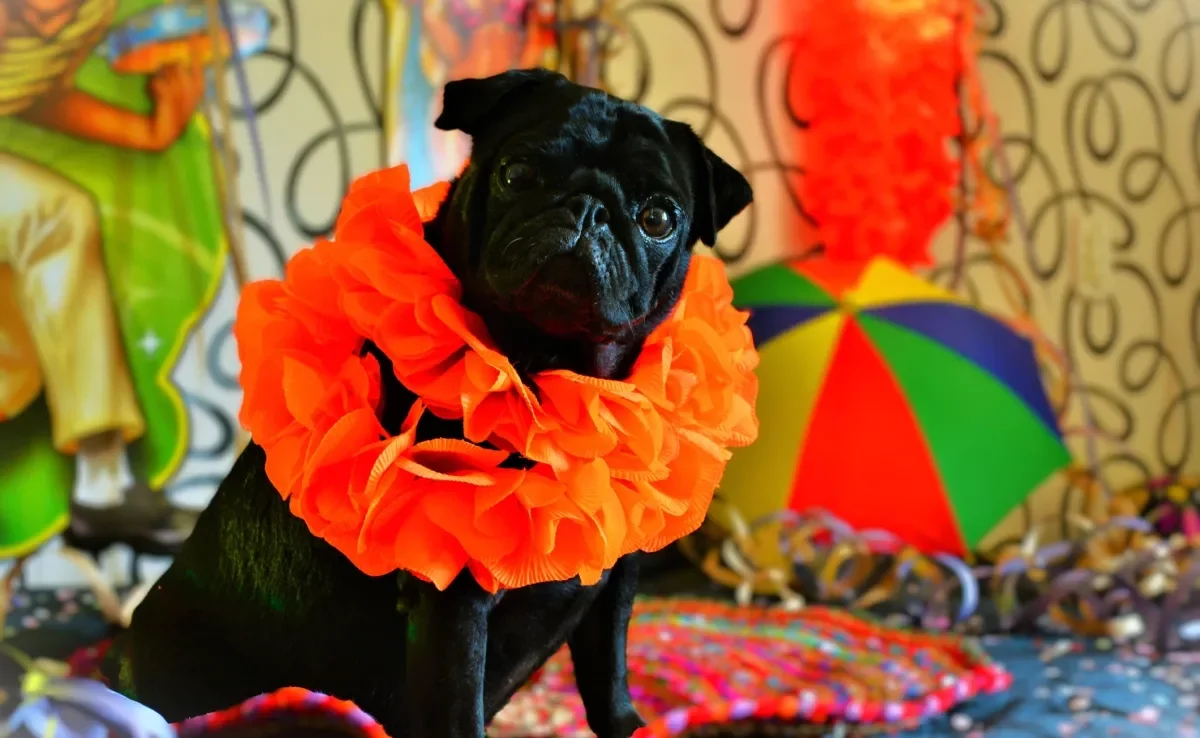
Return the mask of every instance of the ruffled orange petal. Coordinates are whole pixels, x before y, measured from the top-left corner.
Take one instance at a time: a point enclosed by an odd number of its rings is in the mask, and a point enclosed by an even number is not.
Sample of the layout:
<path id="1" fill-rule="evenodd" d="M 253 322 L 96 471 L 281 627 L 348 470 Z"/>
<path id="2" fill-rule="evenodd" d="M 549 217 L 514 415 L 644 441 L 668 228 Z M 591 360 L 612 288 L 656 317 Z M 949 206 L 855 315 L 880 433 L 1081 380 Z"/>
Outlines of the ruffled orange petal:
<path id="1" fill-rule="evenodd" d="M 347 413 L 336 421 L 324 434 L 314 440 L 313 446 L 306 455 L 305 464 L 305 477 L 302 483 L 306 490 L 310 485 L 312 475 L 327 466 L 352 459 L 364 445 L 379 443 L 384 432 L 373 410 L 366 406 Z"/>
<path id="2" fill-rule="evenodd" d="M 284 499 L 291 499 L 300 488 L 306 453 L 312 436 L 308 430 L 298 424 L 293 424 L 285 431 L 275 436 L 269 444 L 264 443 L 263 448 L 268 451 L 264 467 L 265 472 L 272 483 L 281 493 Z"/>
<path id="3" fill-rule="evenodd" d="M 414 203 L 422 221 L 427 222 L 433 219 L 448 195 L 450 188 L 450 182 L 440 182 L 418 190 L 413 193 Z"/>
<path id="4" fill-rule="evenodd" d="M 517 539 L 518 545 L 512 554 L 494 562 L 487 562 L 488 567 L 505 588 L 516 588 L 540 582 L 565 580 L 577 575 L 588 559 L 595 557 L 587 542 L 596 540 L 595 526 L 566 500 L 561 500 L 551 505 L 530 510 L 531 528 Z"/>
<path id="5" fill-rule="evenodd" d="M 285 294 L 280 282 L 260 282 L 246 285 L 239 303 L 233 332 L 237 344 L 240 366 L 240 380 L 245 399 L 239 412 L 239 419 L 244 426 L 255 428 L 263 440 L 272 438 L 286 429 L 291 422 L 291 416 L 282 405 L 274 400 L 272 394 L 282 381 L 282 368 L 279 347 L 287 344 L 280 340 L 278 325 L 283 318 L 275 313 L 275 306 Z M 270 345 L 273 338 L 280 342 L 275 345 Z"/>
<path id="6" fill-rule="evenodd" d="M 524 510 L 515 499 L 508 498 L 480 514 L 476 514 L 474 491 L 466 489 L 447 494 L 442 490 L 429 496 L 423 504 L 431 520 L 454 536 L 462 545 L 472 560 L 485 561 L 497 560 L 509 555 L 518 545 L 512 531 L 529 528 L 528 511 Z"/>
<path id="7" fill-rule="evenodd" d="M 335 227 L 337 239 L 373 241 L 379 239 L 396 226 L 418 233 L 422 232 L 422 217 L 412 198 L 406 196 L 410 188 L 410 174 L 407 166 L 401 165 L 370 173 L 355 180 L 351 185 L 343 202 Z"/>
<path id="8" fill-rule="evenodd" d="M 392 540 L 393 567 L 408 571 L 431 583 L 440 590 L 446 589 L 455 579 L 471 558 L 462 544 L 453 534 L 436 523 L 420 504 L 412 507 L 409 514 L 399 519 L 394 529 L 388 533 L 390 537 L 380 538 L 380 545 L 388 549 L 387 542 Z"/>
<path id="9" fill-rule="evenodd" d="M 516 495 L 523 506 L 530 509 L 549 505 L 561 499 L 567 492 L 562 482 L 550 476 L 542 474 L 529 474 L 523 478 L 520 485 L 516 490 Z"/>
<path id="10" fill-rule="evenodd" d="M 672 475 L 657 485 L 656 489 L 664 503 L 660 509 L 664 512 L 663 526 L 659 533 L 643 543 L 642 550 L 655 551 L 695 531 L 702 523 L 724 470 L 726 458 L 717 457 L 694 442 L 694 438 L 681 438 L 679 458 L 672 468 Z M 665 500 L 684 503 L 682 511 L 676 506 L 665 504 Z"/>
<path id="11" fill-rule="evenodd" d="M 329 385 L 331 377 L 321 372 L 309 362 L 294 357 L 283 356 L 283 399 L 288 412 L 301 424 L 311 428 L 314 423 L 314 416 Z"/>

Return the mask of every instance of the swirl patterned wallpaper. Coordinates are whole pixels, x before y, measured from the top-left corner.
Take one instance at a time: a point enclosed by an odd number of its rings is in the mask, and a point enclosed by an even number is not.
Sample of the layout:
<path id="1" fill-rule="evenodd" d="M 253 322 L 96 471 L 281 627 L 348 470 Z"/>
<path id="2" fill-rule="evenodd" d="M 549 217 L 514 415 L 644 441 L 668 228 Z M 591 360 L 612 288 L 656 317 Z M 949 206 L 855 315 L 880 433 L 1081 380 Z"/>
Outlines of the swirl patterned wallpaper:
<path id="1" fill-rule="evenodd" d="M 1200 472 L 1200 204 L 1200 36 L 1195 31 L 1200 5 L 1164 0 L 1007 0 L 982 2 L 982 75 L 1002 127 L 1003 147 L 1020 201 L 998 262 L 983 244 L 968 237 L 962 288 L 986 308 L 1013 317 L 1026 310 L 1073 370 L 1069 376 L 1049 360 L 1045 377 L 1078 460 L 1095 462 L 1104 486 L 1115 489 L 1163 476 Z M 1046 525 L 1047 535 L 1061 531 L 1065 510 L 1082 507 L 1087 492 L 1061 475 L 1051 479 L 996 535 L 1014 534 L 1033 522 Z M 941 263 L 933 277 L 949 285 L 958 227 L 950 225 L 937 244 Z"/>
<path id="2" fill-rule="evenodd" d="M 1004 147 L 1031 237 L 1026 245 L 1016 224 L 999 257 L 968 236 L 960 287 L 986 308 L 1013 316 L 1025 308 L 1076 369 L 1067 377 L 1047 361 L 1047 381 L 1065 416 L 1076 454 L 1095 453 L 1110 485 L 1131 484 L 1155 475 L 1200 470 L 1200 191 L 1199 7 L 1182 0 L 988 0 L 983 3 L 983 75 L 1003 130 Z M 798 187 L 803 165 L 803 127 L 788 79 L 797 65 L 822 62 L 803 58 L 781 13 L 792 0 L 595 0 L 570 3 L 573 21 L 607 23 L 600 74 L 610 90 L 692 124 L 712 147 L 752 178 L 757 204 L 724 233 L 718 249 L 737 271 L 807 249 L 799 236 L 806 218 Z M 384 163 L 386 16 L 380 0 L 264 0 L 277 20 L 269 48 L 247 64 L 266 156 L 269 202 L 262 201 L 246 154 L 240 171 L 245 237 L 252 277 L 276 276 L 288 255 L 331 227 L 343 190 L 352 176 Z M 237 293 L 230 278 L 179 364 L 175 376 L 192 400 L 193 452 L 170 488 L 173 495 L 203 504 L 232 461 L 236 440 L 236 356 L 230 333 Z M 1054 478 L 1004 529 L 1059 517 L 1059 510 L 1083 499 L 1063 478 Z M 951 285 L 958 226 L 951 222 L 938 240 L 932 279 Z M 29 568 L 30 579 L 63 581 L 73 574 L 44 554 Z M 244 154 L 249 140 L 244 120 L 231 133 Z"/>

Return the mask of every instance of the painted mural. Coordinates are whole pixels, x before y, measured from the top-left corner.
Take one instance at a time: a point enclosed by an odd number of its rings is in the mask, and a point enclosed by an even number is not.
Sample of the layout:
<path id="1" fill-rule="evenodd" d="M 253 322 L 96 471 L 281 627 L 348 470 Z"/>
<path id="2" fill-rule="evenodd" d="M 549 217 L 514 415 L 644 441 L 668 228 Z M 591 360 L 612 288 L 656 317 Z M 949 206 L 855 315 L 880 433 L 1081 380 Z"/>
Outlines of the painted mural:
<path id="1" fill-rule="evenodd" d="M 0 4 L 0 558 L 23 557 L 60 532 L 73 548 L 98 552 L 117 542 L 147 553 L 171 553 L 190 529 L 191 515 L 170 505 L 162 491 L 188 455 L 190 426 L 185 398 L 170 376 L 183 347 L 215 295 L 227 258 L 227 243 L 208 129 L 198 112 L 206 96 L 206 67 L 216 46 L 230 38 L 210 33 L 213 7 L 201 2 L 149 0 L 6 0 Z M 250 2 L 227 4 L 237 18 L 233 43 L 245 54 L 270 30 L 266 12 Z"/>

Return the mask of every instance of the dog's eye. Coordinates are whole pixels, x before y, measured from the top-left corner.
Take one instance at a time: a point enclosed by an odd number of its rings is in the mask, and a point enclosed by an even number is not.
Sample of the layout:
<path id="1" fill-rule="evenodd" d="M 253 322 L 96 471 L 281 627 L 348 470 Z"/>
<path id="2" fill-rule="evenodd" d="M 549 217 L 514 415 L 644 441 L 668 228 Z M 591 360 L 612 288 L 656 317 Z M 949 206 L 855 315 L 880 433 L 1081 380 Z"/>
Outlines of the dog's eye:
<path id="1" fill-rule="evenodd" d="M 536 179 L 536 171 L 529 163 L 522 161 L 514 161 L 505 164 L 502 173 L 502 181 L 507 188 L 514 189 L 520 189 L 530 186 Z"/>
<path id="2" fill-rule="evenodd" d="M 648 206 L 641 211 L 638 220 L 639 226 L 648 237 L 655 239 L 663 239 L 670 235 L 675 227 L 673 216 L 664 208 L 657 206 Z"/>

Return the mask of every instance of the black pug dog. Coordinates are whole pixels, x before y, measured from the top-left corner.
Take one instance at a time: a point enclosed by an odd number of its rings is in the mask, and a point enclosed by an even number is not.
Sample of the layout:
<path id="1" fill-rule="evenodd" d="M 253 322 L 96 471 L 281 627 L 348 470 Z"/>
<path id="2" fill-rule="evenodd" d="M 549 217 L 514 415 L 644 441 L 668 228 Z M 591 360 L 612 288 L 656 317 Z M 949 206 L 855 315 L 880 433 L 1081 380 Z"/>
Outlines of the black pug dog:
<path id="1" fill-rule="evenodd" d="M 409 576 L 368 577 L 296 519 L 264 473 L 264 451 L 251 444 L 238 459 L 174 563 L 134 613 L 131 627 L 118 637 L 105 668 L 111 685 L 174 720 L 206 713 L 285 686 L 300 686 L 354 701 L 397 738 L 483 738 L 486 723 L 562 644 L 568 643 L 590 726 L 600 738 L 626 738 L 643 724 L 631 702 L 626 679 L 626 634 L 637 582 L 638 558 L 627 555 L 593 587 L 574 581 L 546 583 L 489 596 L 466 571 L 444 591 Z M 694 243 L 713 244 L 717 232 L 752 201 L 747 179 L 709 150 L 689 127 L 547 71 L 525 71 L 447 83 L 438 129 L 464 131 L 474 139 L 471 162 L 426 230 L 426 236 L 463 283 L 467 307 L 482 315 L 495 341 L 522 373 L 561 368 L 606 378 L 620 378 L 630 370 L 645 337 L 671 312 L 680 294 Z M 385 379 L 382 415 L 384 425 L 395 434 L 415 397 L 393 378 L 387 358 L 378 353 Z M 425 415 L 418 437 L 462 437 L 462 425 Z"/>

